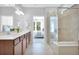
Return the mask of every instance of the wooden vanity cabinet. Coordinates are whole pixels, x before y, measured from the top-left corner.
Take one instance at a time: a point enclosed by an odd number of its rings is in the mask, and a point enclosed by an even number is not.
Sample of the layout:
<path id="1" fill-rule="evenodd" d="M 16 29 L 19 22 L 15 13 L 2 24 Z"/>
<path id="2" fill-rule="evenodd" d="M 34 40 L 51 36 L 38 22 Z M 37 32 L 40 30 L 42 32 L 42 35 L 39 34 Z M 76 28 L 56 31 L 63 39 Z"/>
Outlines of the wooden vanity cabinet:
<path id="1" fill-rule="evenodd" d="M 21 36 L 16 40 L 15 41 L 17 41 L 18 44 L 15 45 L 15 50 L 14 48 L 15 52 L 14 50 L 15 54 L 15 55 L 19 55 L 22 54 L 22 56 L 25 52 L 26 48 L 26 41 L 25 34 Z M 20 40 L 18 40 L 18 39 L 19 39 Z M 19 41 L 19 44 L 18 42 Z M 17 42 L 15 42 L 15 43 L 16 43 Z"/>
<path id="2" fill-rule="evenodd" d="M 27 46 L 29 45 L 31 39 L 31 32 L 29 32 L 21 36 L 15 40 L 15 44 L 17 44 L 15 47 L 15 49 L 14 49 L 15 51 L 14 52 L 15 52 L 15 55 L 20 55 L 21 53 L 22 55 L 25 53 L 25 50 L 26 50 Z M 19 42 L 19 43 L 18 42 Z M 18 43 L 18 44 L 17 43 Z"/>
<path id="3" fill-rule="evenodd" d="M 17 44 L 15 47 L 15 53 L 17 56 L 18 54 L 22 54 L 23 55 L 24 54 L 27 47 L 29 44 L 31 39 L 31 32 L 29 32 L 19 37 L 19 38 L 17 38 L 17 40 L 15 40 L 15 44 Z M 18 42 L 19 42 L 19 43 Z M 17 43 L 18 43 L 18 44 Z"/>
<path id="4" fill-rule="evenodd" d="M 14 39 L 9 40 L 11 39 L 7 40 L 0 40 L 0 55 L 23 55 L 25 53 L 26 47 L 27 47 L 30 40 L 29 38 L 29 34 L 27 33 L 24 34 Z M 28 41 L 27 42 L 27 40 L 28 40 Z"/>
<path id="5" fill-rule="evenodd" d="M 25 35 L 26 37 L 26 44 L 27 46 L 26 47 L 30 44 L 31 40 L 31 32 L 29 32 Z"/>

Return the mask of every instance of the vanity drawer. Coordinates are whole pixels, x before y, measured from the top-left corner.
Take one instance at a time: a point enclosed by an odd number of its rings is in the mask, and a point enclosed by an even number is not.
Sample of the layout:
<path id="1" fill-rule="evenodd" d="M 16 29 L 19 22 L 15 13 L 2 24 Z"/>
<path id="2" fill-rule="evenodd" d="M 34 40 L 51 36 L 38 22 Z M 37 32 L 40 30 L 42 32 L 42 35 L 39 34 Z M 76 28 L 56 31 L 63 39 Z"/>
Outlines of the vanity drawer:
<path id="1" fill-rule="evenodd" d="M 14 45 L 17 45 L 19 42 L 19 38 L 16 38 L 14 42 Z"/>

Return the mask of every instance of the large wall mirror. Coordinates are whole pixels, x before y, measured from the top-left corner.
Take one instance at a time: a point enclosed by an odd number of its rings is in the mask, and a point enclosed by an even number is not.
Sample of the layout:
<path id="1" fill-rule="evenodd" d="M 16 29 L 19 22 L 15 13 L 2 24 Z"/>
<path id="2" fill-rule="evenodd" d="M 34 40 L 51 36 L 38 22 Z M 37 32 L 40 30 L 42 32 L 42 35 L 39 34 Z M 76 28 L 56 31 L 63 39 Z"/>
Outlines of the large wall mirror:
<path id="1" fill-rule="evenodd" d="M 8 31 L 10 26 L 13 26 L 13 16 L 1 16 L 1 31 Z"/>

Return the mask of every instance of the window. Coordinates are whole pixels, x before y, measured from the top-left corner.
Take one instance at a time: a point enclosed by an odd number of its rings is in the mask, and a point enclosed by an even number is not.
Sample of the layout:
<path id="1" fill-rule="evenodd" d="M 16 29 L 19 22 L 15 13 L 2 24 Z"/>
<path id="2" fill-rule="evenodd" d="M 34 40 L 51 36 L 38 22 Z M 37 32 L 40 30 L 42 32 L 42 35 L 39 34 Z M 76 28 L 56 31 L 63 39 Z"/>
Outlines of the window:
<path id="1" fill-rule="evenodd" d="M 4 28 L 8 27 L 13 26 L 13 16 L 2 16 L 1 19 L 1 31 L 3 31 L 3 27 L 6 27 Z M 6 28 L 6 30 L 7 30 L 7 29 Z"/>
<path id="2" fill-rule="evenodd" d="M 40 31 L 41 29 L 41 22 L 37 22 L 37 31 Z"/>
<path id="3" fill-rule="evenodd" d="M 34 31 L 42 31 L 44 28 L 44 16 L 33 16 L 33 20 L 35 22 L 33 22 L 34 24 L 33 29 L 34 27 Z"/>
<path id="4" fill-rule="evenodd" d="M 50 31 L 53 32 L 55 31 L 56 21 L 57 17 L 55 16 L 51 16 L 50 19 Z"/>

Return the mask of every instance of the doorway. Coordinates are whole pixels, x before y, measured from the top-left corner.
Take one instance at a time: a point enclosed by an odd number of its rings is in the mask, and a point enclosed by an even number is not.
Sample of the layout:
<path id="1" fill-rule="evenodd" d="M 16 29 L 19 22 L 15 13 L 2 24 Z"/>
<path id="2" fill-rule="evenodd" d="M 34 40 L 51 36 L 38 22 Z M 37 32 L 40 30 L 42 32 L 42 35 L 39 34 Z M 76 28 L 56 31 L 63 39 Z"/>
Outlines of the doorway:
<path id="1" fill-rule="evenodd" d="M 40 42 L 44 40 L 44 16 L 33 16 L 33 42 Z"/>

